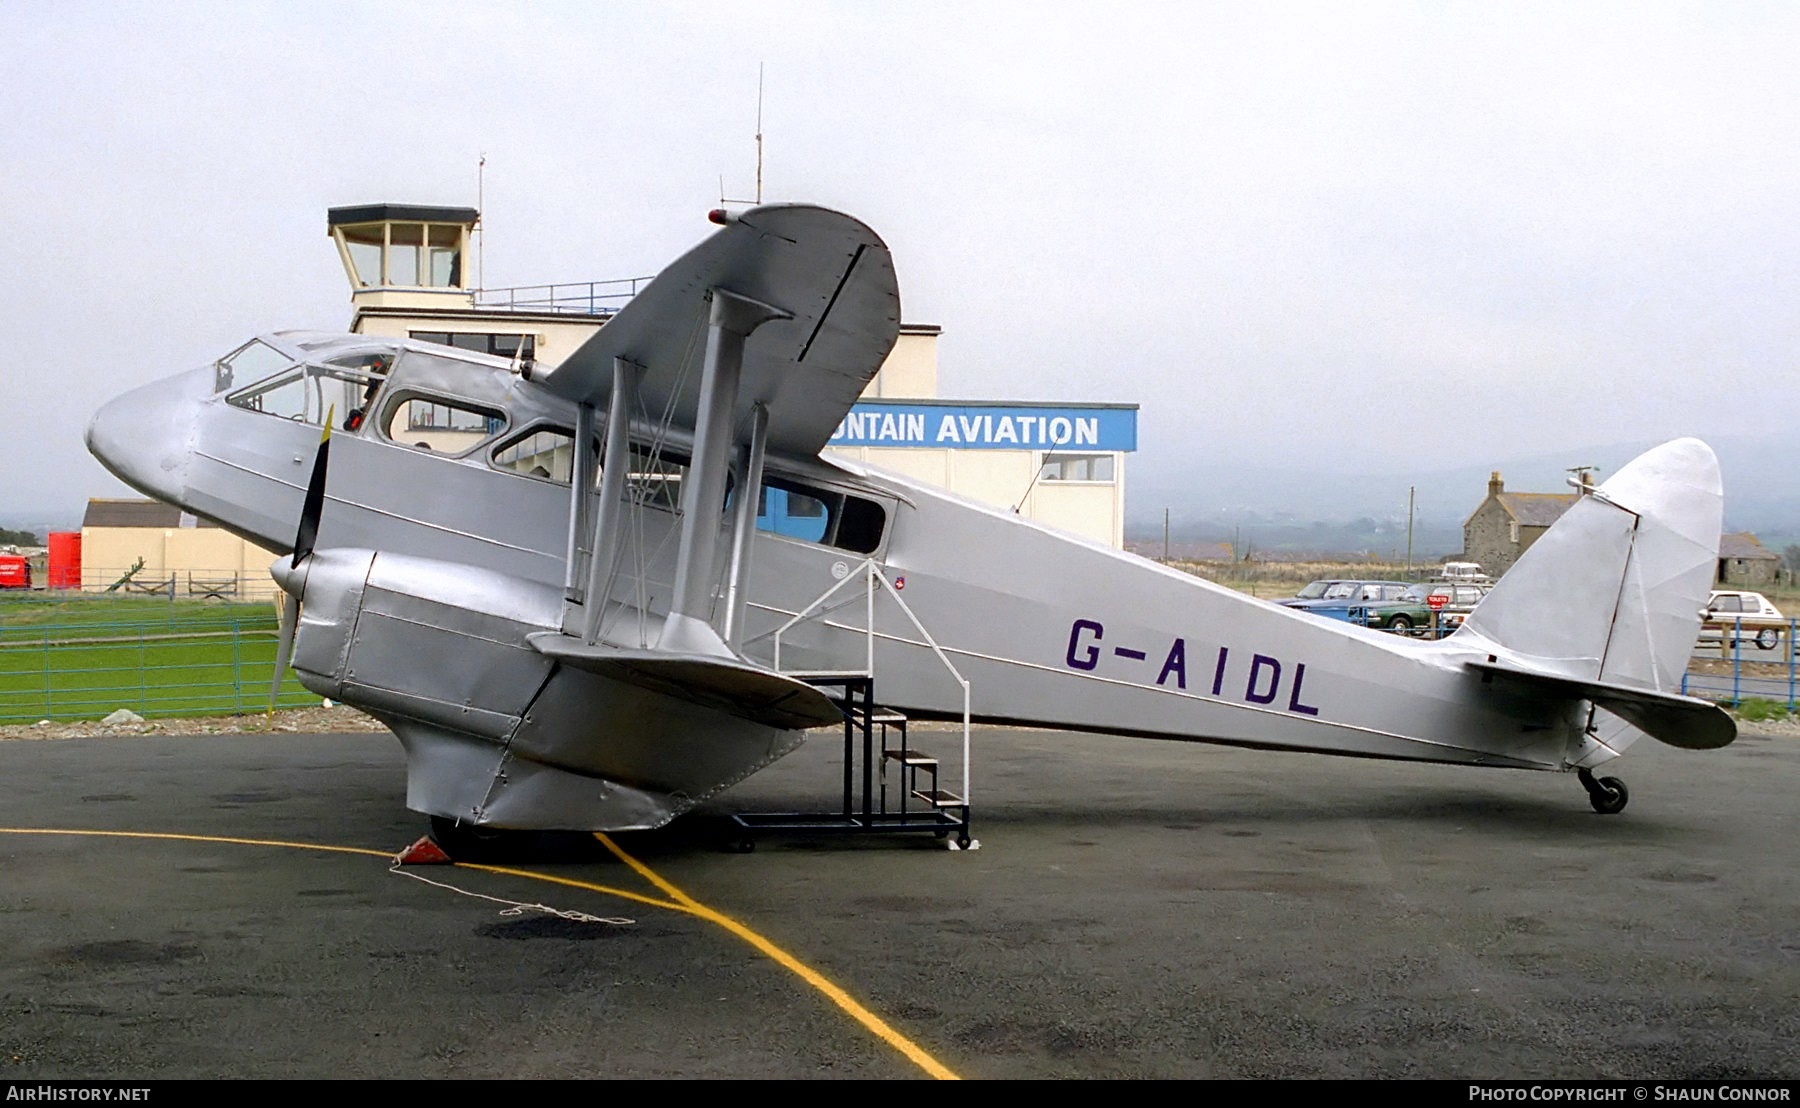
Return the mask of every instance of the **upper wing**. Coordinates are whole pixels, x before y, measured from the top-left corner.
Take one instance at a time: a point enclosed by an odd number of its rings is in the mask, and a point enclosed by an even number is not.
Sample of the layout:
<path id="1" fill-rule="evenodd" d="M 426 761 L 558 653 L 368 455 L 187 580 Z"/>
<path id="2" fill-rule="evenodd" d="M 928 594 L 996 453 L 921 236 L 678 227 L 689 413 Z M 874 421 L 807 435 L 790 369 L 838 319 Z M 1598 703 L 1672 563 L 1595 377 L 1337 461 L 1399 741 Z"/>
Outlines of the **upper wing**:
<path id="1" fill-rule="evenodd" d="M 817 454 L 886 358 L 898 335 L 900 304 L 891 258 L 883 241 L 861 222 L 839 213 L 809 205 L 775 205 L 753 208 L 672 263 L 563 363 L 540 379 L 544 388 L 564 398 L 603 407 L 609 400 L 614 358 L 622 357 L 644 367 L 639 386 L 639 399 L 651 419 L 670 413 L 675 426 L 695 426 L 710 288 L 721 288 L 789 312 L 793 318 L 766 323 L 748 336 L 733 423 L 743 420 L 756 402 L 769 408 L 769 449 L 786 453 Z"/>

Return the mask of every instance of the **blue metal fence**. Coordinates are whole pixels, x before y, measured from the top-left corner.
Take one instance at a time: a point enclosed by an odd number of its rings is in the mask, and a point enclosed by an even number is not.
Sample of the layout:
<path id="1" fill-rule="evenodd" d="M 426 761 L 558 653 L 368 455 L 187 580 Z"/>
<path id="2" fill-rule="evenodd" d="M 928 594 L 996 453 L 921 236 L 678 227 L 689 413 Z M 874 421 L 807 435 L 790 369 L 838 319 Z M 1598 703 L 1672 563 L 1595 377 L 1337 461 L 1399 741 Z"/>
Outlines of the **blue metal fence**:
<path id="1" fill-rule="evenodd" d="M 1707 634 L 1720 636 L 1717 645 L 1703 641 L 1698 647 L 1682 682 L 1682 693 L 1738 706 L 1749 700 L 1762 700 L 1784 705 L 1790 713 L 1800 708 L 1800 659 L 1796 658 L 1795 635 L 1800 629 L 1800 620 L 1788 620 L 1772 649 L 1758 646 L 1756 630 L 1748 630 L 1742 634 L 1714 631 Z M 1717 660 L 1728 672 L 1705 672 L 1696 670 L 1694 662 Z"/>

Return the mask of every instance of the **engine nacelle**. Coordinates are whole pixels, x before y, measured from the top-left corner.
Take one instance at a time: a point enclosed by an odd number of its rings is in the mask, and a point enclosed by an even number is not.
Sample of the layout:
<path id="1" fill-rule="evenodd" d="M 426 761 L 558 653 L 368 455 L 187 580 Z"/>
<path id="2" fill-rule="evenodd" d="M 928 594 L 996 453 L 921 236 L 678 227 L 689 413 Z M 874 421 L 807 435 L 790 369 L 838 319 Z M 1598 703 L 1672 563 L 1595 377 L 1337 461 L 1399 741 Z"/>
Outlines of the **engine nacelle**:
<path id="1" fill-rule="evenodd" d="M 279 562 L 275 574 L 290 591 L 295 585 L 303 603 L 292 663 L 304 686 L 318 694 L 358 705 L 378 715 L 393 713 L 501 742 L 509 736 L 546 680 L 554 663 L 529 645 L 526 635 L 558 627 L 561 617 L 561 591 L 549 586 L 500 575 L 468 565 L 371 550 L 336 548 L 315 551 L 297 570 Z"/>

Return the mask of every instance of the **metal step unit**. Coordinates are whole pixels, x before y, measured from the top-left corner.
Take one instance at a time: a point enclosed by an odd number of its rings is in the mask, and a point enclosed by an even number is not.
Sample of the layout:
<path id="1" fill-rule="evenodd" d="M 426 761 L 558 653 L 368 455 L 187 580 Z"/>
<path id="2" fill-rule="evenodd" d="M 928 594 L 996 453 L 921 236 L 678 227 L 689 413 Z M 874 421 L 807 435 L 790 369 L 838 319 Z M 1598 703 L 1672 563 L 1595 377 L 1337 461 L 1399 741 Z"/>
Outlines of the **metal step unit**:
<path id="1" fill-rule="evenodd" d="M 741 813 L 732 818 L 737 835 L 732 845 L 741 852 L 753 851 L 757 837 L 769 834 L 808 836 L 929 833 L 940 839 L 951 839 L 960 850 L 970 848 L 971 807 L 965 799 L 939 787 L 939 760 L 910 746 L 905 715 L 880 708 L 874 700 L 874 677 L 864 675 L 795 673 L 789 674 L 834 692 L 827 692 L 844 710 L 843 788 L 840 807 L 834 812 Z M 896 779 L 890 784 L 890 766 Z"/>

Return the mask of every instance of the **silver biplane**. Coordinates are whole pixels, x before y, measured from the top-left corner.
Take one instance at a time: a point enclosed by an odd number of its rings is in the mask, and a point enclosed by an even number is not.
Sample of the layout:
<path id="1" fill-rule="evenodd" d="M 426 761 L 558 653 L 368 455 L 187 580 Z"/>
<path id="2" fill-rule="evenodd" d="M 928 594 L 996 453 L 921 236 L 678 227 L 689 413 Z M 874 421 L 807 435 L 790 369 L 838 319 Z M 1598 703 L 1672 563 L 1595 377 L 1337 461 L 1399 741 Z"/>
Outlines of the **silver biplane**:
<path id="1" fill-rule="evenodd" d="M 1715 748 L 1733 741 L 1736 725 L 1719 707 L 1678 692 L 1716 560 L 1723 494 L 1712 450 L 1691 438 L 1655 448 L 1579 499 L 1448 639 L 1426 642 L 1297 613 L 886 471 L 821 458 L 820 451 L 895 343 L 901 313 L 889 250 L 862 222 L 818 207 L 776 204 L 737 215 L 665 270 L 564 362 L 547 370 L 415 341 L 291 332 L 259 337 L 213 364 L 136 390 L 102 407 L 87 429 L 89 449 L 124 482 L 286 555 L 271 570 L 287 597 L 281 645 L 307 689 L 365 710 L 394 730 L 408 752 L 408 805 L 442 823 L 506 829 L 654 828 L 795 749 L 810 728 L 843 723 L 844 707 L 816 682 L 821 674 L 878 674 L 880 703 L 908 714 L 1309 752 L 1578 773 L 1596 810 L 1615 813 L 1627 803 L 1624 783 L 1593 773 L 1645 734 L 1679 747 Z M 805 527 L 767 528 L 771 499 Z"/>

